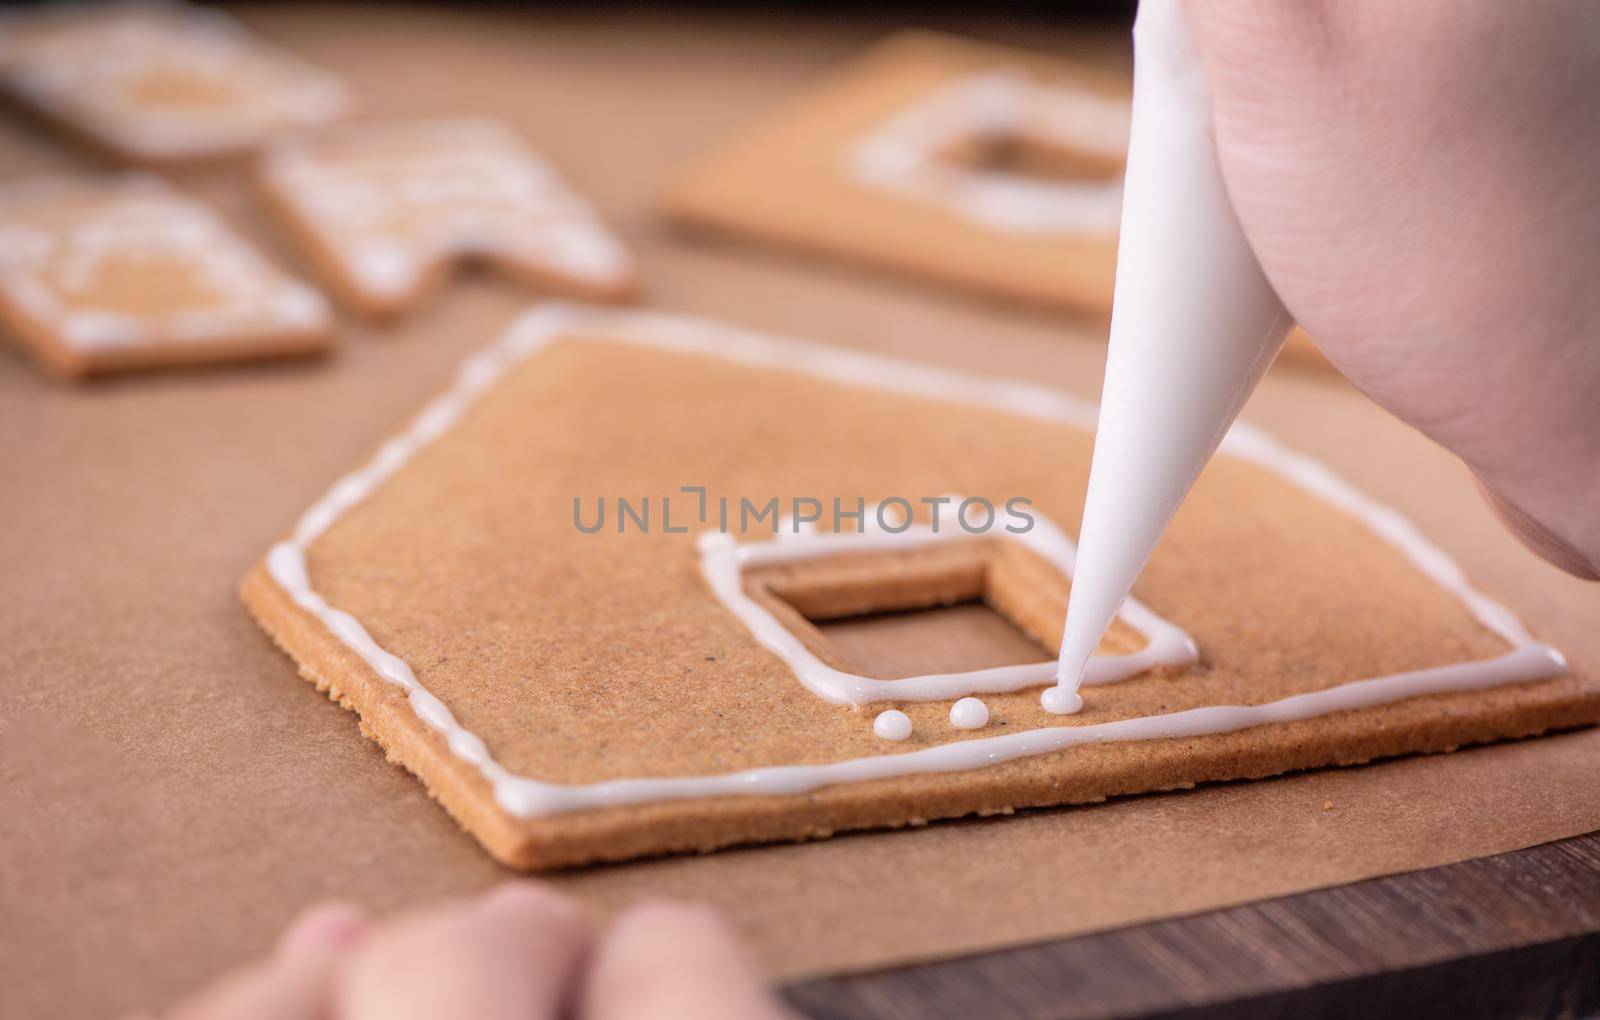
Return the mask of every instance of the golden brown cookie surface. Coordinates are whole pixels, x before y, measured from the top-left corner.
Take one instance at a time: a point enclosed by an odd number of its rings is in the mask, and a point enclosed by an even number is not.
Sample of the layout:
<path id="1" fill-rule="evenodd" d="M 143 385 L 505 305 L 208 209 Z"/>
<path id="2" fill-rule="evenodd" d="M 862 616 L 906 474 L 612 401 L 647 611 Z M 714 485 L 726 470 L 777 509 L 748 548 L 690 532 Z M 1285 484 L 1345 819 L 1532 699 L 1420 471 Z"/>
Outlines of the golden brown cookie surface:
<path id="1" fill-rule="evenodd" d="M 109 178 L 54 177 L 11 183 L 0 189 L 0 324 L 55 374 L 75 376 L 170 365 L 301 354 L 326 348 L 332 323 L 327 305 L 319 293 L 282 273 L 208 209 L 152 177 L 129 175 Z"/>
<path id="2" fill-rule="evenodd" d="M 363 725 L 497 857 L 518 867 L 548 867 L 1068 803 L 1539 733 L 1600 718 L 1600 688 L 1580 669 L 1570 674 L 1393 513 L 1368 502 L 1316 465 L 1245 429 L 1205 474 L 1141 579 L 1139 610 L 1104 649 L 1110 682 L 1090 689 L 1081 716 L 1051 717 L 1038 706 L 1037 662 L 908 679 L 855 676 L 850 652 L 827 637 L 831 622 L 865 612 L 982 601 L 1042 644 L 1058 625 L 1091 443 L 1092 408 L 1062 394 L 765 337 L 671 316 L 546 306 L 463 367 L 454 384 L 313 508 L 245 581 L 246 603 L 313 682 L 361 714 Z M 1009 524 L 1015 496 L 1034 522 L 1026 532 L 950 530 L 935 540 L 876 512 L 902 498 L 917 521 L 949 494 L 946 515 L 981 497 Z M 970 730 L 952 723 L 952 704 L 971 692 L 985 702 L 987 721 Z M 903 741 L 878 735 L 873 720 L 882 709 L 904 711 L 912 731 Z M 834 535 L 834 500 L 878 524 Z M 777 521 L 816 512 L 823 518 L 797 533 L 772 534 Z M 1175 633 L 1199 644 L 1200 664 L 1187 666 Z"/>

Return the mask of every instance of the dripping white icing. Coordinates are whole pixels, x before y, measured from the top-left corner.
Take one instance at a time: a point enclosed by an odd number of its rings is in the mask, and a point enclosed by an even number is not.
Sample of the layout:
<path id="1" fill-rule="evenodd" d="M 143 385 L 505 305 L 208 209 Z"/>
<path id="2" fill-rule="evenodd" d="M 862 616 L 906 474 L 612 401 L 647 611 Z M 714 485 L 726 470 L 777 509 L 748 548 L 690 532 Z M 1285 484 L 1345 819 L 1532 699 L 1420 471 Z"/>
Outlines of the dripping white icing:
<path id="1" fill-rule="evenodd" d="M 951 708 L 949 715 L 951 724 L 958 729 L 969 730 L 980 729 L 987 725 L 989 720 L 989 712 L 985 703 L 979 699 L 971 696 L 958 699 Z"/>
<path id="2" fill-rule="evenodd" d="M 1123 158 L 1128 138 L 1128 104 L 1086 88 L 1065 83 L 1044 84 L 1012 71 L 992 71 L 962 76 L 911 105 L 865 136 L 849 152 L 848 172 L 861 184 L 950 211 L 995 230 L 1010 233 L 1063 233 L 1111 236 L 1117 231 L 1122 189 L 1120 180 L 1056 181 L 956 164 L 942 156 L 947 149 L 964 139 L 1026 136 L 1115 160 Z"/>
<path id="3" fill-rule="evenodd" d="M 495 760 L 480 738 L 463 728 L 447 707 L 423 687 L 406 663 L 377 645 L 358 620 L 330 604 L 313 588 L 305 564 L 305 549 L 349 508 L 367 497 L 421 449 L 447 432 L 476 399 L 509 369 L 575 328 L 572 339 L 597 335 L 663 350 L 719 357 L 741 364 L 781 368 L 852 385 L 941 400 L 1085 428 L 1095 420 L 1093 407 L 1077 397 L 1029 384 L 972 377 L 932 367 L 737 330 L 686 317 L 550 303 L 525 314 L 498 342 L 463 363 L 451 388 L 427 406 L 404 431 L 384 444 L 367 464 L 341 480 L 301 517 L 290 537 L 274 546 L 267 558 L 268 572 L 285 593 L 370 666 L 378 676 L 406 691 L 413 710 L 490 783 L 502 808 L 514 816 L 529 817 L 623 805 L 720 796 L 800 794 L 828 785 L 919 774 L 970 770 L 1088 743 L 1199 736 L 1383 705 L 1425 695 L 1481 689 L 1557 676 L 1566 670 L 1560 653 L 1531 639 L 1510 611 L 1472 589 L 1451 559 L 1416 532 L 1400 515 L 1360 494 L 1326 468 L 1242 423 L 1232 427 L 1222 450 L 1273 471 L 1358 519 L 1469 608 L 1479 621 L 1514 647 L 1497 658 L 1361 680 L 1254 706 L 1213 706 L 1142 718 L 1075 727 L 1046 727 L 915 750 L 821 764 L 776 766 L 712 776 L 627 779 L 575 786 L 550 783 L 510 773 Z"/>
<path id="4" fill-rule="evenodd" d="M 1056 683 L 1044 690 L 1040 697 L 1042 708 L 1053 714 L 1072 714 L 1078 712 L 1083 707 L 1083 700 L 1077 689 L 1074 687 Z"/>
<path id="5" fill-rule="evenodd" d="M 875 718 L 873 726 L 875 734 L 880 738 L 892 741 L 902 741 L 909 738 L 912 732 L 912 721 L 903 711 L 891 709 L 882 712 Z"/>

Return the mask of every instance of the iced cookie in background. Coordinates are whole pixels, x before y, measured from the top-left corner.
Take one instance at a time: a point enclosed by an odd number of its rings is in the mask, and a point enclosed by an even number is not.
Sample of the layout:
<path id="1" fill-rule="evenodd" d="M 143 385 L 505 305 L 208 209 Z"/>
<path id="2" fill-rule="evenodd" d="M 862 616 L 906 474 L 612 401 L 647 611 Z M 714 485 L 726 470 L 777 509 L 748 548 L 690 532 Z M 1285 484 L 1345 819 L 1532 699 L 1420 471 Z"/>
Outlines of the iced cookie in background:
<path id="1" fill-rule="evenodd" d="M 335 78 L 262 40 L 221 11 L 164 0 L 87 0 L 43 5 L 0 14 L 0 89 L 18 102 L 102 150 L 128 161 L 163 164 L 228 156 L 252 149 L 277 132 L 325 122 L 343 114 L 351 104 L 345 89 Z"/>
<path id="2" fill-rule="evenodd" d="M 463 262 L 483 262 L 536 288 L 593 300 L 621 300 L 632 296 L 637 286 L 632 258 L 582 198 L 566 185 L 554 169 L 527 148 L 511 130 L 492 119 L 460 118 L 380 121 L 339 126 L 273 144 L 264 154 L 260 170 L 261 185 L 270 205 L 304 251 L 319 277 L 349 306 L 369 316 L 396 315 L 414 306 Z"/>
<path id="3" fill-rule="evenodd" d="M 167 366 L 305 354 L 327 347 L 332 323 L 327 302 L 317 291 L 283 273 L 207 208 L 151 176 L 128 174 L 109 177 L 47 177 L 0 184 L 0 327 L 55 375 L 75 377 Z"/>
<path id="4" fill-rule="evenodd" d="M 662 203 L 667 217 L 688 227 L 736 235 L 915 277 L 996 299 L 1095 317 L 1110 316 L 1131 99 L 1127 80 L 1063 58 L 923 31 L 896 33 L 832 73 L 799 98 L 716 147 L 669 186 Z M 1297 329 L 1287 348 L 1291 357 L 1322 361 L 1308 337 Z"/>
<path id="5" fill-rule="evenodd" d="M 1061 58 L 914 30 L 891 36 L 834 71 L 793 101 L 716 147 L 671 186 L 665 197 L 666 213 L 682 223 L 734 233 L 972 289 L 982 294 L 1080 312 L 1109 313 L 1130 105 L 1129 85 L 1122 78 Z"/>
<path id="6" fill-rule="evenodd" d="M 1052 678 L 1092 444 L 1093 406 L 1057 390 L 989 379 L 657 313 L 553 304 L 536 307 L 459 370 L 437 397 L 309 508 L 243 581 L 246 605 L 307 678 L 340 704 L 496 858 L 518 868 L 544 868 L 1009 812 L 1527 736 L 1600 720 L 1600 685 L 1592 671 L 1540 643 L 1399 515 L 1251 427 L 1236 427 L 1178 515 L 1092 665 L 1082 714 L 1046 715 L 1038 693 Z M 905 660 L 867 662 L 837 627 L 948 606 L 996 615 L 1032 653 L 928 662 L 926 642 Z"/>

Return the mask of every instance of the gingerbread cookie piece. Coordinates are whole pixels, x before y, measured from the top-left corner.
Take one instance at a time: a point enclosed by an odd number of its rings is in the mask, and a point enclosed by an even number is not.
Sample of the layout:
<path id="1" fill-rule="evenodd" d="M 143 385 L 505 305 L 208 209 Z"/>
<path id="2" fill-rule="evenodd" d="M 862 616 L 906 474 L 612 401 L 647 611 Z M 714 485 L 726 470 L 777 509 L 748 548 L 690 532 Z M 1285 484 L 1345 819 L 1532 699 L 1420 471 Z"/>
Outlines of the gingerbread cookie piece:
<path id="1" fill-rule="evenodd" d="M 667 215 L 684 224 L 740 234 L 954 285 L 996 297 L 1099 315 L 1110 309 L 1130 104 L 1127 82 L 1062 59 L 918 30 L 892 36 L 842 67 L 796 101 L 728 141 L 687 172 L 665 195 Z"/>
<path id="2" fill-rule="evenodd" d="M 150 176 L 128 175 L 114 178 L 47 177 L 0 186 L 0 326 L 26 346 L 49 371 L 69 377 L 162 366 L 301 354 L 326 348 L 332 323 L 326 301 L 314 290 L 282 273 L 205 207 Z"/>
<path id="3" fill-rule="evenodd" d="M 1059 58 L 917 30 L 892 36 L 831 75 L 798 100 L 721 145 L 677 180 L 664 196 L 664 212 L 682 225 L 743 236 L 910 275 L 999 299 L 1096 316 L 1110 315 L 1130 109 L 1127 82 Z M 1286 348 L 1290 357 L 1322 362 L 1309 337 L 1297 329 Z"/>
<path id="4" fill-rule="evenodd" d="M 0 87 L 12 97 L 111 154 L 136 162 L 161 163 L 219 157 L 251 149 L 278 132 L 332 120 L 350 106 L 345 89 L 333 78 L 257 38 L 220 11 L 161 0 L 112 0 L 48 5 L 0 17 Z"/>
<path id="5" fill-rule="evenodd" d="M 439 397 L 310 508 L 243 582 L 246 604 L 312 683 L 361 715 L 361 725 L 501 861 L 540 868 L 986 814 L 1432 751 L 1592 722 L 1600 717 L 1600 684 L 1534 639 L 1399 516 L 1253 429 L 1237 426 L 1172 526 L 1091 668 L 1084 712 L 1065 718 L 1042 710 L 1074 564 L 1071 539 L 1092 449 L 1093 407 L 1058 391 L 979 378 L 657 314 L 548 304 L 468 361 Z M 954 605 L 1008 619 L 1034 654 L 1009 646 L 994 661 L 942 660 L 920 646 L 907 664 L 881 662 L 838 628 L 893 613 Z"/>
<path id="6" fill-rule="evenodd" d="M 327 283 L 352 307 L 371 315 L 396 314 L 410 307 L 461 261 L 482 259 L 518 279 L 564 294 L 603 300 L 625 299 L 636 289 L 632 260 L 618 240 L 606 230 L 586 202 L 500 123 L 479 119 L 380 122 L 342 127 L 275 145 L 263 160 L 262 179 L 266 194 Z"/>

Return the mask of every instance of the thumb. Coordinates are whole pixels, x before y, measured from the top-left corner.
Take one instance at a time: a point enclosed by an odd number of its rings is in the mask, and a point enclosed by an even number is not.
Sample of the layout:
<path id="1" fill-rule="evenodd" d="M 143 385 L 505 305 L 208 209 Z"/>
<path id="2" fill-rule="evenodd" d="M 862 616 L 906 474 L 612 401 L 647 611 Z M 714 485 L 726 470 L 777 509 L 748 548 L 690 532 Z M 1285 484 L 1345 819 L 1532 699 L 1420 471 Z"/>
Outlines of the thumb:
<path id="1" fill-rule="evenodd" d="M 1208 0 L 1184 5 L 1212 87 L 1213 118 L 1225 184 L 1251 245 L 1279 296 L 1333 364 L 1379 404 L 1460 456 L 1478 478 L 1503 521 L 1536 553 L 1581 577 L 1600 574 L 1600 356 L 1600 288 L 1589 284 L 1600 272 L 1600 139 L 1589 100 L 1600 87 L 1600 7 L 1582 0 L 1511 6 L 1499 0 L 1305 0 Z"/>

